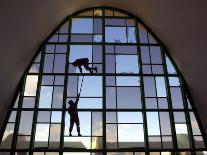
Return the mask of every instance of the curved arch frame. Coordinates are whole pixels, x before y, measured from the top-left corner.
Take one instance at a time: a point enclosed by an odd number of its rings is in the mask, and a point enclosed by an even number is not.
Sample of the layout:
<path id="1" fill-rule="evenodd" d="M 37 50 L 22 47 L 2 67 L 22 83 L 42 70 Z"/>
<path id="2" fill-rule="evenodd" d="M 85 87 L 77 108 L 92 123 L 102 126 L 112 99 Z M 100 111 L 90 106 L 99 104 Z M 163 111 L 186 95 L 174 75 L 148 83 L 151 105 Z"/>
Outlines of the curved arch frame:
<path id="1" fill-rule="evenodd" d="M 127 15 L 133 18 L 138 22 L 142 24 L 152 36 L 153 37 L 155 38 L 160 46 L 164 51 L 164 52 L 170 59 L 170 60 L 173 64 L 178 74 L 181 78 L 181 80 L 183 83 L 183 87 L 184 91 L 188 94 L 189 100 L 191 101 L 191 105 L 194 112 L 200 128 L 202 136 L 203 136 L 206 147 L 207 145 L 207 138 L 199 117 L 198 113 L 194 105 L 193 100 L 191 96 L 183 75 L 182 74 L 179 70 L 173 59 L 169 53 L 167 48 L 163 43 L 149 27 L 140 19 L 136 16 L 124 10 L 117 8 L 105 6 L 100 6 L 96 7 L 93 7 L 84 9 L 76 12 L 66 17 L 50 34 L 41 44 L 38 49 L 36 53 L 33 57 L 25 72 L 23 74 L 16 90 L 16 92 L 13 98 L 8 112 L 3 124 L 2 128 L 0 132 L 0 139 L 2 139 L 3 135 L 5 129 L 14 105 L 19 93 L 23 88 L 22 89 L 22 85 L 25 81 L 25 78 L 33 62 L 44 46 L 51 37 L 63 24 L 69 20 L 71 24 L 71 21 L 72 17 L 76 17 L 77 15 L 86 11 L 88 11 L 96 9 L 100 9 L 104 10 L 107 9 L 111 10 L 118 11 Z M 126 151 L 128 151 L 127 150 L 131 152 L 133 149 L 121 149 L 123 150 L 119 150 L 119 152 Z M 59 151 L 61 153 L 65 151 L 69 151 L 69 150 L 61 149 L 56 150 Z M 183 150 L 184 151 L 189 151 L 191 150 L 193 152 L 197 150 L 198 149 L 192 149 L 188 150 L 184 149 Z M 181 151 L 183 149 L 175 149 L 174 152 Z M 90 151 L 95 152 L 91 150 L 83 150 L 81 151 L 86 152 Z M 103 153 L 107 153 L 106 149 L 103 149 Z M 139 149 L 134 149 L 134 152 L 135 151 L 139 151 Z M 147 152 L 150 150 L 141 150 Z M 102 19 L 106 18 L 104 17 L 106 16 L 102 16 Z M 157 151 L 162 151 L 159 149 L 157 149 Z M 155 149 L 151 151 L 156 151 L 156 149 Z M 147 42 L 146 45 L 149 45 Z M 71 29 L 71 25 L 69 26 Z M 103 42 L 102 44 L 105 46 Z M 138 44 L 140 43 L 136 43 L 134 44 Z M 73 150 L 70 150 L 71 151 L 73 152 Z M 166 64 L 167 63 L 163 64 L 166 65 Z"/>

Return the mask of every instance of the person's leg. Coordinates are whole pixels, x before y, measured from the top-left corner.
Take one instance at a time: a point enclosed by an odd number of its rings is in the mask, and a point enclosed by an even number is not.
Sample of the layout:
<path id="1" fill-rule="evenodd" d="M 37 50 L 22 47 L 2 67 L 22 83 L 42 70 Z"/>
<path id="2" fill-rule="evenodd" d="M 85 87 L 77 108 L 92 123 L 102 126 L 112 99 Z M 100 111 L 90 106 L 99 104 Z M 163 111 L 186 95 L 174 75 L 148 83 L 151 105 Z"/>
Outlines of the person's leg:
<path id="1" fill-rule="evenodd" d="M 74 124 L 74 120 L 72 119 L 70 119 L 70 125 L 69 132 L 69 136 L 72 136 L 71 132 L 72 132 Z"/>
<path id="2" fill-rule="evenodd" d="M 80 72 L 82 75 L 82 70 L 81 66 L 78 66 Z"/>
<path id="3" fill-rule="evenodd" d="M 78 136 L 82 136 L 80 133 L 80 123 L 78 118 L 75 122 L 77 127 Z"/>

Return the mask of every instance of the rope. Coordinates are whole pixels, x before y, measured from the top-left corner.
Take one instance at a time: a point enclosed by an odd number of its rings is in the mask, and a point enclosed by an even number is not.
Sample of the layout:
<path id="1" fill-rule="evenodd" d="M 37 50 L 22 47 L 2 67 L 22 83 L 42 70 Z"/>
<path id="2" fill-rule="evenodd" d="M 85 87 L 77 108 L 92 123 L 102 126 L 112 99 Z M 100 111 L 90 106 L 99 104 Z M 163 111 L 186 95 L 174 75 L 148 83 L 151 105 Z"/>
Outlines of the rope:
<path id="1" fill-rule="evenodd" d="M 83 76 L 80 88 L 79 93 L 80 94 L 82 89 L 83 79 L 84 81 L 84 76 Z"/>

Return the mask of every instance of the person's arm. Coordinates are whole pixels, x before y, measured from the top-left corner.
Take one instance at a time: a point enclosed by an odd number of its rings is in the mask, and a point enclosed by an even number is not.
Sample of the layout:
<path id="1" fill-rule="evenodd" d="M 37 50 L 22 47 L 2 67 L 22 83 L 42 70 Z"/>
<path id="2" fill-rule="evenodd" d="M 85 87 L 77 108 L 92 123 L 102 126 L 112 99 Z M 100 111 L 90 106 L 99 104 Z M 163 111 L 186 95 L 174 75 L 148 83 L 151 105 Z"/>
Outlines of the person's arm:
<path id="1" fill-rule="evenodd" d="M 81 66 L 78 66 L 79 69 L 81 74 L 82 74 L 82 70 Z"/>
<path id="2" fill-rule="evenodd" d="M 77 105 L 79 101 L 80 93 L 79 93 L 76 99 L 75 104 Z"/>

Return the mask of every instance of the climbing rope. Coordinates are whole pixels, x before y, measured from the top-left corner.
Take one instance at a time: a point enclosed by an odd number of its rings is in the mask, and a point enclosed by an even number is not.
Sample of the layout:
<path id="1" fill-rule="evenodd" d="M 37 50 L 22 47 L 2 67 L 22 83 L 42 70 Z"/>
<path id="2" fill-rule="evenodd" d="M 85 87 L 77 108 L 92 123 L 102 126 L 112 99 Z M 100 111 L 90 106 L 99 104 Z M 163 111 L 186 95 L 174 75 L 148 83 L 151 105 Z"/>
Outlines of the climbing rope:
<path id="1" fill-rule="evenodd" d="M 81 93 L 83 81 L 84 79 L 84 75 L 82 78 L 81 87 L 80 85 L 79 95 Z"/>

